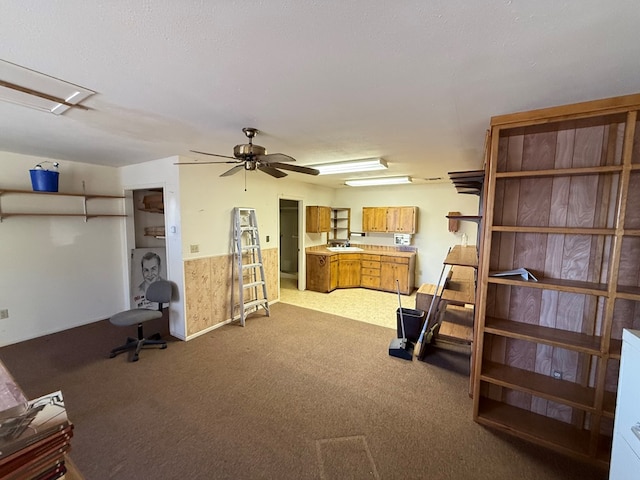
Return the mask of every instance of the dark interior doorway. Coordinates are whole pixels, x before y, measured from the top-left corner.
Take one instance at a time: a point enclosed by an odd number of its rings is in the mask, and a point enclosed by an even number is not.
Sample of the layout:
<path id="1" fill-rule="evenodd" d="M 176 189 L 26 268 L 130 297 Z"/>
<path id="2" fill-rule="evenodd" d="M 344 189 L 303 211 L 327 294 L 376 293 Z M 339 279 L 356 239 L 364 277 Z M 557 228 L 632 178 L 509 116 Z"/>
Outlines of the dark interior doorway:
<path id="1" fill-rule="evenodd" d="M 299 240 L 299 200 L 281 199 L 279 204 L 280 226 L 279 250 L 280 254 L 280 277 L 288 282 L 295 282 L 296 288 L 298 283 L 299 263 Z"/>

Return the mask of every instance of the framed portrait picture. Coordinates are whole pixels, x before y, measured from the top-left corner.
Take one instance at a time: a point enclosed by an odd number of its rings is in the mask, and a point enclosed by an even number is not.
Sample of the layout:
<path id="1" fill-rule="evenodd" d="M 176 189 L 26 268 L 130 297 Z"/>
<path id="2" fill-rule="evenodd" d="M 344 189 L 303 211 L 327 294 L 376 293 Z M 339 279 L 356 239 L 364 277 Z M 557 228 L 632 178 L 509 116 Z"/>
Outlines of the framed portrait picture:
<path id="1" fill-rule="evenodd" d="M 149 285 L 157 280 L 166 278 L 165 268 L 166 264 L 166 252 L 164 247 L 156 247 L 152 248 L 140 248 L 132 250 L 131 275 L 131 302 L 132 308 L 139 308 L 158 309 L 158 303 L 150 302 L 146 299 L 146 291 Z"/>

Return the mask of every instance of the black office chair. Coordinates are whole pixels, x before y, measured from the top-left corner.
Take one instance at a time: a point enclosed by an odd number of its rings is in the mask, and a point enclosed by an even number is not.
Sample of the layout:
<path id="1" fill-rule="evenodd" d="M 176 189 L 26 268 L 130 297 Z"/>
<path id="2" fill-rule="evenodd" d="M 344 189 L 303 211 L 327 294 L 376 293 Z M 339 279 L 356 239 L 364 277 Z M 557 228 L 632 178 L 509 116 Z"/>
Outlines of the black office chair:
<path id="1" fill-rule="evenodd" d="M 142 324 L 147 321 L 161 318 L 163 314 L 162 309 L 164 303 L 170 303 L 172 292 L 172 286 L 171 282 L 164 280 L 157 280 L 149 285 L 146 292 L 146 299 L 152 302 L 158 302 L 158 310 L 154 310 L 141 308 L 137 309 L 133 309 L 116 314 L 108 320 L 113 324 L 119 326 L 131 326 L 137 324 L 138 334 L 138 338 L 128 337 L 127 343 L 111 350 L 109 357 L 112 358 L 122 352 L 135 349 L 132 361 L 138 361 L 140 350 L 148 346 L 159 346 L 164 350 L 167 346 L 166 341 L 160 339 L 160 334 L 155 334 L 149 338 L 144 337 Z"/>

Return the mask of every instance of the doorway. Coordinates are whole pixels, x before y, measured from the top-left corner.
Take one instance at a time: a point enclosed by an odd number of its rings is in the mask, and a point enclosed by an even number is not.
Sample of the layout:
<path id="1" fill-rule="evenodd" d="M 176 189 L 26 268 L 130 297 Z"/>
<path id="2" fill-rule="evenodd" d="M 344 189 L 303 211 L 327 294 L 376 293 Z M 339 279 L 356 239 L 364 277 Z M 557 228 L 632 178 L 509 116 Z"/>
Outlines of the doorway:
<path id="1" fill-rule="evenodd" d="M 280 282 L 281 288 L 299 288 L 300 246 L 299 220 L 300 200 L 280 198 L 279 201 L 279 220 L 280 230 L 279 235 L 279 246 Z"/>
<path id="2" fill-rule="evenodd" d="M 127 196 L 132 202 L 130 207 L 132 214 L 128 217 L 127 249 L 129 256 L 128 282 L 129 288 L 130 308 L 148 308 L 150 303 L 145 300 L 146 288 L 151 281 L 168 278 L 168 253 L 166 249 L 166 241 L 164 207 L 164 187 L 153 187 L 127 190 Z M 152 265 L 154 270 L 146 269 L 146 265 Z"/>

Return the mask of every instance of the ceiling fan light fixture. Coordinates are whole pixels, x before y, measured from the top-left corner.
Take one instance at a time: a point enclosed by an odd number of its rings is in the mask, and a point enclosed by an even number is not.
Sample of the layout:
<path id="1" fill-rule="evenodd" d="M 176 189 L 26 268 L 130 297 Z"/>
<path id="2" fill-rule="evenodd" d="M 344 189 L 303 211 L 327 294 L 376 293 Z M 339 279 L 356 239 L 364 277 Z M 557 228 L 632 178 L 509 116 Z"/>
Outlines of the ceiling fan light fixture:
<path id="1" fill-rule="evenodd" d="M 346 173 L 363 172 L 368 171 L 383 170 L 388 168 L 386 161 L 381 158 L 368 158 L 356 160 L 329 163 L 310 165 L 308 166 L 320 171 L 319 175 L 324 175 Z"/>
<path id="2" fill-rule="evenodd" d="M 345 184 L 352 187 L 367 186 L 393 185 L 406 184 L 412 184 L 412 179 L 408 176 L 396 176 L 394 177 L 390 177 L 372 178 L 362 179 L 346 180 Z"/>

